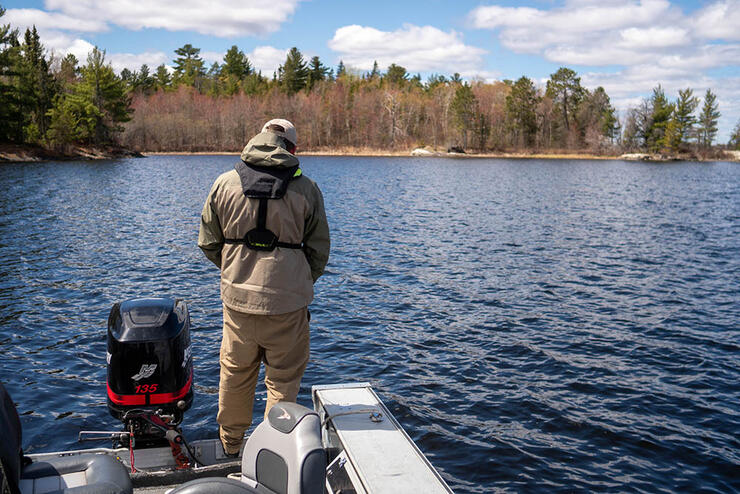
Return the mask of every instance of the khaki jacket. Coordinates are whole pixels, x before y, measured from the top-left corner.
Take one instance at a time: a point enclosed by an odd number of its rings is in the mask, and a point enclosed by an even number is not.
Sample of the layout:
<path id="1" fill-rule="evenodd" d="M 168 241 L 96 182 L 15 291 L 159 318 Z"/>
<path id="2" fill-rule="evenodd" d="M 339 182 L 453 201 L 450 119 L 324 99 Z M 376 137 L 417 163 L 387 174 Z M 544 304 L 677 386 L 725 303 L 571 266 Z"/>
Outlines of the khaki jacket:
<path id="1" fill-rule="evenodd" d="M 266 227 L 277 235 L 281 242 L 304 244 L 303 250 L 279 247 L 271 251 L 255 251 L 242 244 L 224 243 L 224 239 L 240 239 L 257 225 L 258 199 L 245 197 L 239 175 L 235 169 L 218 176 L 203 206 L 198 242 L 205 255 L 221 269 L 221 297 L 224 305 L 236 311 L 254 314 L 284 314 L 307 306 L 313 300 L 313 284 L 322 274 L 328 260 L 330 248 L 329 229 L 325 213 L 322 195 L 317 185 L 304 174 L 291 180 L 283 198 L 268 200 Z M 257 134 L 246 146 L 241 156 L 244 163 L 261 166 L 292 167 L 298 165 L 298 159 L 286 150 L 280 137 L 270 132 Z"/>

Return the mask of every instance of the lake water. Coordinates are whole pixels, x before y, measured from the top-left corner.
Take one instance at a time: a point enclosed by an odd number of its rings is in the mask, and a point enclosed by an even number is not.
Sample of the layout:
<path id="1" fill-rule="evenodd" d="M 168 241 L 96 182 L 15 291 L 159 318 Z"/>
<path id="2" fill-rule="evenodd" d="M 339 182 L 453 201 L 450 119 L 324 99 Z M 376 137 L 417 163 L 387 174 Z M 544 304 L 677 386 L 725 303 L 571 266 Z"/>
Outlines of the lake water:
<path id="1" fill-rule="evenodd" d="M 394 414 L 456 492 L 559 491 L 727 492 L 740 490 L 740 165 L 728 163 L 631 163 L 612 161 L 474 160 L 390 158 L 303 157 L 302 167 L 323 188 L 334 248 L 326 275 L 319 280 L 312 310 L 312 354 L 298 401 L 309 406 L 311 384 L 370 381 Z M 194 407 L 186 414 L 185 429 L 189 438 L 215 438 L 221 313 L 217 272 L 196 247 L 200 209 L 213 179 L 233 166 L 236 157 L 168 156 L 116 161 L 0 165 L 0 377 L 18 405 L 24 428 L 23 445 L 29 453 L 75 448 L 78 430 L 118 428 L 105 407 L 105 341 L 107 314 L 114 302 L 143 295 L 185 298 L 191 310 L 196 392 Z M 260 418 L 266 393 L 260 384 L 255 416 Z"/>

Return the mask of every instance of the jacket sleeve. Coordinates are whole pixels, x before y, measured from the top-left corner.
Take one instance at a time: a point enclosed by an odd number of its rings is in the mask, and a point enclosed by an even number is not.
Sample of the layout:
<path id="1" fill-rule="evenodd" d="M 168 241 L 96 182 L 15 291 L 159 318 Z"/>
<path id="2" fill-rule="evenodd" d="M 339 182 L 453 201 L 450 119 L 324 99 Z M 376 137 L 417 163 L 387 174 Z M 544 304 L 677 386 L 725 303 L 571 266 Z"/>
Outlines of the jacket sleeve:
<path id="1" fill-rule="evenodd" d="M 198 241 L 198 246 L 204 253 L 207 258 L 221 269 L 221 256 L 224 239 L 223 233 L 215 206 L 215 195 L 218 189 L 218 182 L 213 185 L 206 200 L 202 211 Z"/>
<path id="2" fill-rule="evenodd" d="M 323 197 L 318 187 L 314 185 L 313 202 L 311 211 L 306 221 L 304 231 L 304 252 L 310 266 L 312 278 L 314 283 L 323 273 L 329 258 L 330 248 L 330 239 L 329 226 L 326 217 L 324 206 Z"/>

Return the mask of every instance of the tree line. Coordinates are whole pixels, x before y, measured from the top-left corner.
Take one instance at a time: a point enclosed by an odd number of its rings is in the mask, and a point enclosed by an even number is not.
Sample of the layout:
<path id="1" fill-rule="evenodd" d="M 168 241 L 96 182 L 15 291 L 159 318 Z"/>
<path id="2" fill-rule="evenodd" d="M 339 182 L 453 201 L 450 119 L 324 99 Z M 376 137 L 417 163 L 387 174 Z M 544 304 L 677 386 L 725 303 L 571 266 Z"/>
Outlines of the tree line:
<path id="1" fill-rule="evenodd" d="M 690 88 L 680 91 L 677 101 L 671 103 L 660 86 L 637 107 L 629 110 L 622 124 L 604 88 L 585 89 L 576 71 L 560 67 L 541 88 L 527 77 L 488 83 L 477 79 L 466 83 L 459 75 L 432 74 L 425 80 L 394 63 L 382 71 L 375 62 L 373 69 L 362 73 L 339 63 L 336 68 L 326 66 L 317 55 L 306 61 L 298 48 L 291 48 L 279 69 L 267 77 L 257 70 L 242 50 L 233 45 L 220 61 L 207 67 L 197 47 L 187 44 L 176 50 L 171 69 L 163 64 L 153 70 L 146 65 L 116 74 L 100 49 L 94 48 L 83 65 L 71 54 L 59 59 L 47 56 L 34 26 L 22 35 L 8 25 L 0 27 L 0 140 L 61 149 L 71 145 L 106 145 L 115 143 L 140 151 L 238 151 L 266 120 L 280 115 L 296 123 L 302 149 L 360 148 L 398 150 L 421 146 L 486 151 L 572 151 L 605 154 L 633 151 L 673 154 L 710 149 L 716 139 L 719 111 L 715 95 L 707 90 L 700 113 L 696 115 L 699 101 Z M 740 147 L 740 122 L 729 145 Z"/>
<path id="2" fill-rule="evenodd" d="M 114 143 L 123 129 L 121 124 L 130 120 L 132 112 L 130 91 L 126 84 L 105 61 L 105 54 L 96 48 L 88 55 L 85 66 L 79 67 L 77 59 L 71 53 L 59 61 L 47 56 L 35 27 L 26 30 L 23 36 L 8 25 L 1 25 L 0 30 L 0 142 L 37 145 L 61 150 L 72 144 L 105 145 Z M 6 11 L 0 6 L 0 18 Z"/>

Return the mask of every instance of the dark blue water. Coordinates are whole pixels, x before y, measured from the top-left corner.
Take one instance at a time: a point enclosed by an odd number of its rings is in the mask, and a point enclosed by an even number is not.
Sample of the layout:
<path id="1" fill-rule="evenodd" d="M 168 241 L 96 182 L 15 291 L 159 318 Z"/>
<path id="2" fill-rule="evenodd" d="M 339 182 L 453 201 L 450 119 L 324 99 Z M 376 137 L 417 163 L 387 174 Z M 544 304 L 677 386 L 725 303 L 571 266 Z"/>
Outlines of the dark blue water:
<path id="1" fill-rule="evenodd" d="M 456 492 L 555 491 L 729 492 L 740 488 L 740 165 L 725 163 L 645 163 L 304 157 L 303 168 L 323 188 L 334 246 L 327 273 L 318 283 L 312 323 L 312 355 L 298 401 L 309 405 L 311 384 L 370 380 L 406 429 Z M 105 328 L 111 304 L 130 297 L 169 295 L 187 299 L 192 315 L 197 399 L 185 422 L 190 438 L 216 437 L 218 359 L 221 319 L 217 272 L 195 246 L 201 205 L 214 178 L 233 164 L 234 157 L 152 157 L 138 160 L 0 165 L 0 375 L 22 412 L 24 446 L 30 453 L 75 448 L 78 430 L 117 428 L 105 408 Z M 259 386 L 256 417 L 264 406 L 264 386 Z"/>

